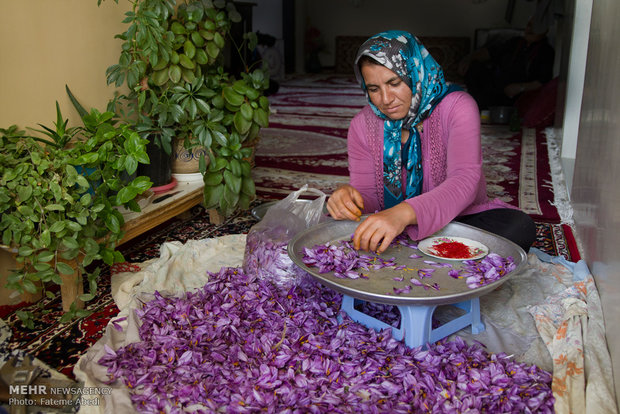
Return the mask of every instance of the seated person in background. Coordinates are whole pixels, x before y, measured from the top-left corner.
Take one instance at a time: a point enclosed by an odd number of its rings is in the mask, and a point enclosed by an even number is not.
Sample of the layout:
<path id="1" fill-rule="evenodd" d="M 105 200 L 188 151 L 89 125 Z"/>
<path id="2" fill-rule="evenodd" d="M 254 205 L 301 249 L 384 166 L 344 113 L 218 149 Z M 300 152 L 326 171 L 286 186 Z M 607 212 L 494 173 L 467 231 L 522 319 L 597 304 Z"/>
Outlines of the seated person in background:
<path id="1" fill-rule="evenodd" d="M 480 136 L 480 118 L 477 105 L 470 95 L 445 83 L 442 69 L 412 34 L 400 31 L 388 31 L 371 37 L 360 47 L 354 65 L 355 75 L 370 102 L 352 120 L 348 133 L 348 155 L 350 183 L 337 188 L 328 200 L 327 209 L 334 219 L 359 220 L 362 213 L 373 213 L 357 227 L 353 239 L 354 248 L 383 253 L 394 238 L 406 230 L 413 240 L 419 240 L 429 236 L 455 220 L 492 232 L 513 241 L 528 251 L 536 236 L 534 222 L 527 214 L 497 199 L 490 201 L 487 196 L 486 183 L 483 172 Z"/>
<path id="2" fill-rule="evenodd" d="M 480 109 L 488 109 L 492 106 L 512 106 L 519 95 L 524 92 L 537 90 L 552 78 L 553 72 L 554 50 L 549 43 L 546 35 L 548 30 L 548 26 L 533 23 L 531 18 L 522 37 L 514 37 L 504 42 L 492 43 L 475 51 L 460 63 L 459 70 L 464 77 L 467 90 L 477 102 Z"/>

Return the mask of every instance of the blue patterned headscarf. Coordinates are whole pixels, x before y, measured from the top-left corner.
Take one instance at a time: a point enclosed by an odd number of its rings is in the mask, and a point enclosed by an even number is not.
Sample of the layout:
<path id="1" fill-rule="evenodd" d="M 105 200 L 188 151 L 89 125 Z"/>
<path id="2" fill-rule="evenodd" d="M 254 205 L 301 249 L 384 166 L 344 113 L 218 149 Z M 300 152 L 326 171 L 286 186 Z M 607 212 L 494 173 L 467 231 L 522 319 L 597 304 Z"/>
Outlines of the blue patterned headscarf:
<path id="1" fill-rule="evenodd" d="M 364 91 L 375 114 L 384 120 L 384 154 L 383 158 L 384 190 L 384 208 L 389 208 L 407 199 L 420 194 L 422 189 L 422 168 L 420 135 L 416 126 L 429 116 L 435 107 L 450 90 L 444 79 L 443 71 L 424 46 L 410 33 L 402 31 L 387 31 L 375 35 L 362 44 L 358 51 L 354 65 L 354 72 Z M 412 98 L 408 114 L 401 120 L 392 120 L 380 111 L 370 100 L 366 86 L 359 67 L 359 61 L 362 56 L 368 56 L 400 77 L 412 89 Z M 407 173 L 407 179 L 404 196 L 402 191 L 401 172 L 404 163 Z M 403 128 L 409 130 L 409 138 L 405 146 L 401 148 L 401 133 Z"/>

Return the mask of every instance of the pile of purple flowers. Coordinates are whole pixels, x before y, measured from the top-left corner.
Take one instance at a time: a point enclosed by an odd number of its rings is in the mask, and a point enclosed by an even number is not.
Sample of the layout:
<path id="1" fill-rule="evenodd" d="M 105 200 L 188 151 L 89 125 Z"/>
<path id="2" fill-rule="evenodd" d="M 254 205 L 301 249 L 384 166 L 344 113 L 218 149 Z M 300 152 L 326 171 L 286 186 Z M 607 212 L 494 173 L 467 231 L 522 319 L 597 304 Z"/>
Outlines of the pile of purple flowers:
<path id="1" fill-rule="evenodd" d="M 495 253 L 490 253 L 481 260 L 467 260 L 463 262 L 464 266 L 461 270 L 454 270 L 449 271 L 449 275 L 455 278 L 466 278 L 466 283 L 469 288 L 474 289 L 486 285 L 495 281 L 506 275 L 515 269 L 516 265 L 512 257 L 505 258 Z"/>
<path id="2" fill-rule="evenodd" d="M 287 292 L 265 280 L 246 274 L 239 268 L 222 268 L 203 288 L 179 298 L 169 298 L 158 295 L 136 312 L 142 323 L 139 330 L 141 340 L 116 350 L 106 348 L 107 354 L 97 362 L 107 368 L 110 383 L 121 381 L 128 387 L 136 410 L 144 412 L 236 412 L 393 413 L 418 412 L 448 413 L 467 412 L 554 412 L 550 374 L 536 367 L 514 362 L 504 354 L 488 354 L 481 345 L 468 345 L 459 338 L 430 345 L 427 350 L 409 348 L 392 338 L 389 331 L 378 332 L 351 321 L 345 314 L 339 323 L 337 316 L 342 296 L 311 281 L 291 289 Z"/>
<path id="3" fill-rule="evenodd" d="M 380 268 L 396 266 L 394 259 L 385 260 L 376 255 L 369 255 L 361 253 L 353 247 L 351 240 L 342 240 L 336 243 L 323 244 L 317 245 L 311 248 L 304 248 L 302 260 L 306 265 L 318 268 L 319 273 L 323 273 L 334 272 L 334 276 L 341 278 L 347 278 L 354 279 L 367 277 L 364 273 L 357 270 L 381 269 Z"/>

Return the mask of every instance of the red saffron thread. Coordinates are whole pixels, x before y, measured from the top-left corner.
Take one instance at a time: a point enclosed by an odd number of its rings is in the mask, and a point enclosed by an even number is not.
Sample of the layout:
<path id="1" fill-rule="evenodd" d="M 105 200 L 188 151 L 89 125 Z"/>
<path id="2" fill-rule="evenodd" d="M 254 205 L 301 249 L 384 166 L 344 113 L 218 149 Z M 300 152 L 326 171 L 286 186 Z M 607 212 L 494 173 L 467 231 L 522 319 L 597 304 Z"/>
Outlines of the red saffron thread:
<path id="1" fill-rule="evenodd" d="M 434 249 L 439 256 L 449 258 L 466 258 L 471 257 L 471 252 L 470 248 L 466 245 L 460 242 L 454 241 L 437 244 L 433 246 Z"/>

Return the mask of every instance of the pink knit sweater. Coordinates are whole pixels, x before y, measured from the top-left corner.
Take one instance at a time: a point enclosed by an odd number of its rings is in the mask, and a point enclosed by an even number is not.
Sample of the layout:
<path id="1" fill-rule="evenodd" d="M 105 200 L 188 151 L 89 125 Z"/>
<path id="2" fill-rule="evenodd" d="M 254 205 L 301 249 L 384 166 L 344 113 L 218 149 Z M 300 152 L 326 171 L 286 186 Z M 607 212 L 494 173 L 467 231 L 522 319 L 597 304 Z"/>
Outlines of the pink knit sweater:
<path id="1" fill-rule="evenodd" d="M 422 195 L 405 200 L 416 212 L 418 224 L 407 228 L 409 236 L 415 241 L 430 236 L 458 216 L 471 214 L 495 208 L 515 208 L 498 199 L 490 201 L 487 197 L 486 183 L 482 168 L 479 113 L 477 105 L 471 96 L 464 92 L 454 92 L 447 95 L 437 106 L 430 117 L 423 121 L 423 129 L 421 133 L 421 141 L 423 172 L 423 182 Z M 375 115 L 370 107 L 366 106 L 352 120 L 348 133 L 348 147 L 350 184 L 360 192 L 364 200 L 364 213 L 371 213 L 383 209 L 383 121 Z"/>

